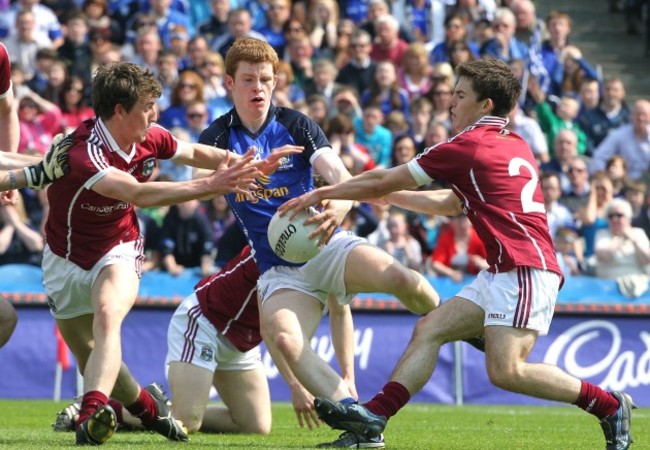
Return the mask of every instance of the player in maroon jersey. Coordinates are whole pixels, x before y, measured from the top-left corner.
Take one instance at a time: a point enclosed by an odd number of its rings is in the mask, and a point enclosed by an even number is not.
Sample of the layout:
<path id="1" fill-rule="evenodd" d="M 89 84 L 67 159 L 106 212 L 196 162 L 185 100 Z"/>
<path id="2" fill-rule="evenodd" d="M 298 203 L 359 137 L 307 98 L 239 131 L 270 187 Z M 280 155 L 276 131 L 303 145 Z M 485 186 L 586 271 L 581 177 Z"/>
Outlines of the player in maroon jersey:
<path id="1" fill-rule="evenodd" d="M 167 337 L 168 353 L 166 359 L 169 386 L 174 400 L 171 409 L 173 416 L 182 422 L 190 432 L 246 433 L 269 434 L 271 427 L 271 405 L 269 388 L 262 364 L 259 345 L 262 341 L 257 298 L 257 283 L 259 271 L 251 253 L 250 246 L 246 247 L 216 274 L 203 278 L 195 287 L 195 291 L 178 306 L 170 322 Z M 313 405 L 314 398 L 296 379 L 286 362 L 275 360 L 276 365 L 291 389 L 292 403 L 301 427 L 305 425 L 312 429 L 319 424 Z M 73 431 L 80 406 L 76 401 L 58 413 L 53 427 L 55 431 Z M 139 421 L 124 413 L 120 404 L 110 400 L 109 404 L 116 409 L 119 425 L 126 425 L 126 430 L 139 425 Z M 207 405 L 210 390 L 214 385 L 225 406 Z M 348 320 L 349 309 L 340 308 L 340 313 L 330 313 L 330 321 Z"/>
<path id="2" fill-rule="evenodd" d="M 620 392 L 607 392 L 592 384 L 578 379 L 551 365 L 530 363 L 527 359 L 538 336 L 547 334 L 562 278 L 549 233 L 536 164 L 531 150 L 521 137 L 505 129 L 508 114 L 519 98 L 521 86 L 507 65 L 495 60 L 483 59 L 462 64 L 458 69 L 458 80 L 450 105 L 453 126 L 459 133 L 446 141 L 430 148 L 411 162 L 394 168 L 373 170 L 336 185 L 322 188 L 290 201 L 281 208 L 285 212 L 313 205 L 324 199 L 360 200 L 385 196 L 388 202 L 423 213 L 452 215 L 466 213 L 487 248 L 489 268 L 481 272 L 473 282 L 418 322 L 408 346 L 383 390 L 365 405 L 344 405 L 318 398 L 315 403 L 320 417 L 331 426 L 369 437 L 379 435 L 389 419 L 426 383 L 434 370 L 440 346 L 445 343 L 481 334 L 485 335 L 487 372 L 492 383 L 504 389 L 540 398 L 574 404 L 598 417 L 605 435 L 608 449 L 626 449 L 631 441 L 629 426 L 633 404 L 630 395 Z M 430 183 L 433 179 L 448 181 L 452 191 L 434 193 L 396 192 Z"/>
<path id="3" fill-rule="evenodd" d="M 168 379 L 173 400 L 172 413 L 187 426 L 189 431 L 269 434 L 271 427 L 271 404 L 268 383 L 264 372 L 259 345 L 262 340 L 257 299 L 257 283 L 259 271 L 251 253 L 251 247 L 247 246 L 218 273 L 199 281 L 194 292 L 183 301 L 172 317 L 168 332 Z M 313 407 L 313 397 L 297 380 L 285 362 L 275 359 L 274 362 L 291 389 L 293 406 L 301 426 L 306 424 L 310 429 L 319 422 Z M 207 406 L 211 386 L 215 387 L 225 406 Z M 332 313 L 329 320 L 344 320 L 343 316 Z"/>
<path id="4" fill-rule="evenodd" d="M 173 440 L 187 441 L 186 429 L 169 413 L 168 400 L 158 386 L 152 384 L 142 390 L 121 360 L 121 324 L 136 300 L 143 254 L 142 240 L 134 207 L 162 206 L 210 195 L 237 192 L 247 195 L 256 177 L 276 169 L 281 158 L 300 150 L 289 146 L 261 161 L 252 163 L 252 151 L 235 161 L 226 150 L 176 140 L 168 131 L 154 123 L 157 118 L 155 103 L 161 92 L 160 84 L 152 73 L 129 62 L 99 67 L 93 81 L 93 107 L 97 117 L 84 122 L 73 134 L 74 143 L 68 152 L 70 172 L 48 189 L 49 211 L 45 228 L 47 244 L 43 256 L 43 282 L 50 308 L 64 339 L 76 357 L 84 379 L 84 394 L 77 424 L 76 439 L 78 445 L 97 445 L 106 442 L 113 434 L 117 419 L 115 410 L 107 403 L 110 396 L 121 402 L 130 413 L 139 418 L 144 426 Z M 192 181 L 147 183 L 158 159 L 171 159 L 181 163 L 207 169 L 217 169 L 212 176 Z"/>

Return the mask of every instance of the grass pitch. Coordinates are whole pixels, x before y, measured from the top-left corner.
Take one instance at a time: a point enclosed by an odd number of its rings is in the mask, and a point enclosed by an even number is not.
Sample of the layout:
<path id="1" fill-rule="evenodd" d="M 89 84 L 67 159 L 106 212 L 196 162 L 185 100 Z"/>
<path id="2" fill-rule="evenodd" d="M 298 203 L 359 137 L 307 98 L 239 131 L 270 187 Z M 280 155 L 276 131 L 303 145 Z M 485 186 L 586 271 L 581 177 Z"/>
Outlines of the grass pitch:
<path id="1" fill-rule="evenodd" d="M 551 449 L 584 450 L 605 449 L 604 439 L 597 420 L 575 407 L 466 406 L 411 404 L 391 420 L 385 434 L 387 449 L 438 449 L 442 450 L 501 449 Z M 318 443 L 334 440 L 340 433 L 324 425 L 314 432 L 299 428 L 291 405 L 276 402 L 273 406 L 273 429 L 270 436 L 248 436 L 201 434 L 192 435 L 189 444 L 167 442 L 161 436 L 148 433 L 118 433 L 103 447 L 107 449 L 163 449 L 167 448 L 254 449 L 298 449 L 313 448 Z M 50 428 L 56 413 L 68 404 L 48 401 L 14 400 L 0 400 L 0 449 L 43 449 L 74 448 L 74 435 L 70 433 L 56 433 Z M 631 449 L 650 449 L 650 413 L 647 409 L 635 410 L 632 424 L 635 443 Z"/>

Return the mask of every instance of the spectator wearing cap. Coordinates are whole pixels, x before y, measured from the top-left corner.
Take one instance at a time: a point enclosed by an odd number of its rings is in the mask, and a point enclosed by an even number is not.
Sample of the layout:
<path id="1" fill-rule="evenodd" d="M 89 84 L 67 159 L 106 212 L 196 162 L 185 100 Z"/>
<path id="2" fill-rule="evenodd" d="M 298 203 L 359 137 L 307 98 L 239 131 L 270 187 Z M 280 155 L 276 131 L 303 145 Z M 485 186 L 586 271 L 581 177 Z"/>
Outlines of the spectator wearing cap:
<path id="1" fill-rule="evenodd" d="M 63 43 L 63 34 L 60 23 L 56 16 L 50 8 L 40 3 L 40 0 L 19 0 L 12 3 L 8 11 L 3 12 L 0 16 L 0 37 L 6 45 L 7 43 L 6 38 L 20 34 L 21 30 L 18 26 L 18 16 L 23 12 L 28 11 L 32 13 L 33 27 L 34 34 L 45 36 L 50 42 L 49 46 L 56 49 Z M 12 53 L 12 58 L 15 58 L 16 53 Z"/>
<path id="2" fill-rule="evenodd" d="M 3 42 L 9 54 L 12 55 L 13 61 L 21 66 L 28 80 L 32 78 L 37 69 L 36 62 L 36 55 L 39 49 L 48 48 L 52 48 L 52 42 L 48 36 L 37 29 L 34 12 L 25 9 L 14 15 L 16 32 L 3 40 Z"/>
<path id="3" fill-rule="evenodd" d="M 67 33 L 63 44 L 57 51 L 59 58 L 65 63 L 69 73 L 82 78 L 85 84 L 89 85 L 91 78 L 91 68 L 92 54 L 89 42 L 89 28 L 86 22 L 86 16 L 80 11 L 70 13 L 66 20 Z"/>
<path id="4" fill-rule="evenodd" d="M 181 25 L 176 25 L 172 31 L 169 37 L 170 43 L 169 47 L 168 47 L 179 61 L 183 60 L 187 57 L 188 49 L 188 44 L 190 37 L 185 27 Z"/>
<path id="5" fill-rule="evenodd" d="M 209 18 L 199 24 L 198 29 L 199 34 L 205 37 L 208 42 L 212 42 L 225 35 L 228 33 L 227 21 L 229 13 L 231 9 L 231 5 L 229 0 L 210 0 L 211 12 L 212 12 Z"/>
<path id="6" fill-rule="evenodd" d="M 364 91 L 369 88 L 374 76 L 376 69 L 376 63 L 371 59 L 370 54 L 372 47 L 371 38 L 367 31 L 356 29 L 350 37 L 349 53 L 350 57 L 349 62 L 340 69 L 336 79 L 338 83 L 351 86 L 359 93 Z"/>
<path id="7" fill-rule="evenodd" d="M 650 100 L 637 100 L 634 105 L 631 116 L 632 122 L 621 126 L 611 131 L 594 152 L 590 168 L 592 172 L 603 170 L 607 162 L 613 155 L 618 154 L 625 159 L 628 169 L 628 177 L 635 180 L 647 178 L 650 167 Z"/>

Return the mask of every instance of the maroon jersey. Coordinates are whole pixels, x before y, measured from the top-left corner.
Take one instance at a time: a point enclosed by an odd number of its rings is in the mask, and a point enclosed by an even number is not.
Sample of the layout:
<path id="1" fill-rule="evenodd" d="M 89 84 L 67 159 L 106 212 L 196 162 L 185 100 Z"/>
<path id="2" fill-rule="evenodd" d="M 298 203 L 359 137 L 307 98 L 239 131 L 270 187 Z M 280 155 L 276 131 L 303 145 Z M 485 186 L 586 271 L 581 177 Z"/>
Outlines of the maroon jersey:
<path id="1" fill-rule="evenodd" d="M 120 200 L 102 196 L 91 189 L 93 185 L 112 170 L 121 170 L 129 173 L 140 182 L 148 181 L 155 166 L 155 160 L 172 158 L 177 149 L 177 142 L 168 131 L 157 125 L 151 127 L 144 142 L 135 144 L 128 155 L 120 149 L 101 120 L 90 119 L 82 123 L 74 133 L 74 143 L 68 151 L 69 156 L 70 172 L 48 188 L 47 192 L 50 208 L 45 228 L 47 242 L 54 254 L 71 261 L 85 270 L 89 270 L 100 259 L 114 247 L 121 243 L 135 241 L 140 235 L 137 217 L 133 205 Z"/>
<path id="2" fill-rule="evenodd" d="M 250 246 L 247 246 L 219 272 L 200 281 L 195 287 L 195 292 L 203 315 L 239 350 L 243 352 L 250 350 L 261 343 L 262 339 L 260 332 L 259 314 L 257 303 L 257 281 L 259 277 L 259 271 L 251 254 Z"/>
<path id="3" fill-rule="evenodd" d="M 505 119 L 492 116 L 486 116 L 449 140 L 428 149 L 409 164 L 411 171 L 420 184 L 427 182 L 427 177 L 447 181 L 455 193 L 461 200 L 465 212 L 485 245 L 490 272 L 507 272 L 518 266 L 528 266 L 551 271 L 561 275 L 548 226 L 538 174 L 537 165 L 530 148 L 521 137 L 503 128 L 507 123 Z"/>
<path id="4" fill-rule="evenodd" d="M 0 41 L 0 98 L 5 97 L 9 91 L 11 87 L 11 74 L 10 63 L 8 53 L 6 47 Z"/>

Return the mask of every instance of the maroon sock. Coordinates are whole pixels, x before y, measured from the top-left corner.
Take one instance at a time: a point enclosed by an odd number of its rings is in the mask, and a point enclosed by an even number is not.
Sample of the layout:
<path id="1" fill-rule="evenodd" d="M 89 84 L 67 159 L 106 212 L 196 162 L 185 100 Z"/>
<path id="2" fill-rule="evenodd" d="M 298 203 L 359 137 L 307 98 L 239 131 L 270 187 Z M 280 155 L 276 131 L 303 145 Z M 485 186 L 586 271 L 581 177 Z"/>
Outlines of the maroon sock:
<path id="1" fill-rule="evenodd" d="M 99 391 L 90 391 L 85 393 L 82 400 L 79 416 L 75 425 L 78 426 L 86 420 L 99 408 L 107 403 L 108 397 Z"/>
<path id="2" fill-rule="evenodd" d="M 111 399 L 107 402 L 109 406 L 111 406 L 114 411 L 116 415 L 116 421 L 118 425 L 122 424 L 123 422 L 123 407 L 121 403 L 116 400 L 112 399 Z"/>
<path id="3" fill-rule="evenodd" d="M 410 399 L 410 394 L 406 388 L 402 385 L 400 383 L 391 381 L 387 383 L 379 393 L 368 402 L 364 404 L 366 408 L 375 414 L 389 418 L 395 415 L 403 406 L 407 404 Z"/>
<path id="4" fill-rule="evenodd" d="M 597 386 L 583 380 L 582 383 L 580 393 L 578 398 L 574 403 L 575 405 L 589 413 L 594 415 L 601 420 L 606 417 L 613 415 L 618 409 L 620 405 L 619 401 L 610 393 L 603 390 Z"/>
<path id="5" fill-rule="evenodd" d="M 140 418 L 142 422 L 150 422 L 155 420 L 157 413 L 157 407 L 155 402 L 149 393 L 145 389 L 141 389 L 137 400 L 132 404 L 125 407 L 133 416 Z"/>

